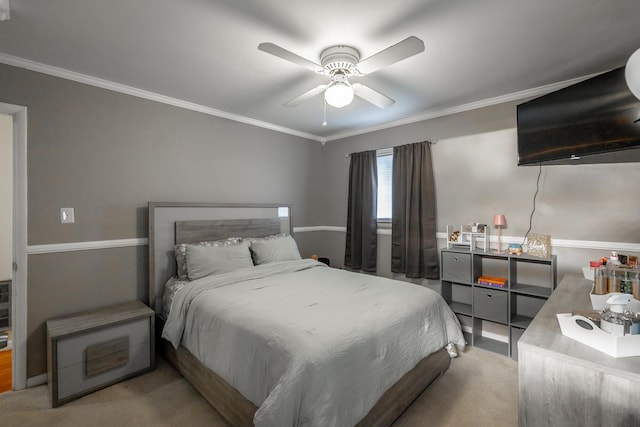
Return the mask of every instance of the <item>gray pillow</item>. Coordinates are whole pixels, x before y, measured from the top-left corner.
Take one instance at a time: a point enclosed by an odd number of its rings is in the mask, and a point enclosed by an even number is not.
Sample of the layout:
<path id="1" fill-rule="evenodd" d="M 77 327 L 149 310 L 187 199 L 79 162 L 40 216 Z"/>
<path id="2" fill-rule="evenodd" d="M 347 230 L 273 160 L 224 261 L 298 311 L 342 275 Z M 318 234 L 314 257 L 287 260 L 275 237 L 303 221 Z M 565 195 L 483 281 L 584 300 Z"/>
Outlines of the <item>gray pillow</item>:
<path id="1" fill-rule="evenodd" d="M 212 246 L 190 245 L 186 245 L 186 262 L 188 278 L 192 280 L 198 279 L 206 276 L 234 271 L 242 268 L 253 267 L 252 257 L 249 249 L 248 242 L 242 242 L 238 244 L 230 246 Z"/>
<path id="2" fill-rule="evenodd" d="M 273 239 L 257 240 L 252 241 L 250 248 L 253 258 L 254 265 L 259 265 L 271 262 L 283 261 L 300 260 L 301 258 L 297 245 L 293 237 L 288 235 Z"/>
<path id="3" fill-rule="evenodd" d="M 179 244 L 174 246 L 174 253 L 176 261 L 177 267 L 176 274 L 178 278 L 183 279 L 187 279 L 188 277 L 186 262 L 186 248 L 187 244 Z M 243 239 L 239 237 L 230 237 L 225 239 L 214 241 L 205 241 L 197 243 L 197 245 L 204 246 L 230 246 L 239 244 Z"/>
<path id="4" fill-rule="evenodd" d="M 268 235 L 270 236 L 258 237 L 252 237 L 244 238 L 247 240 L 252 244 L 257 241 L 272 240 L 278 239 L 284 237 L 288 236 L 287 235 L 286 233 L 277 233 L 279 234 Z"/>

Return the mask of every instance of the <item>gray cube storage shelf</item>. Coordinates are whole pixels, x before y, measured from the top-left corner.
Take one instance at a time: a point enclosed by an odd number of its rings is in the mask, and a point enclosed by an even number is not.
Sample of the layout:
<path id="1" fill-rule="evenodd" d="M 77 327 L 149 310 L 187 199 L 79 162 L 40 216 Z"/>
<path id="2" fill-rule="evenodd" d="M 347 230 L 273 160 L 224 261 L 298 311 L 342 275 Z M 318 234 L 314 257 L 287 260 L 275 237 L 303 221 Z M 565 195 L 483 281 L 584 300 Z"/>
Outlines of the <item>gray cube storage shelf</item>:
<path id="1" fill-rule="evenodd" d="M 471 333 L 465 332 L 465 338 L 469 344 L 505 355 L 517 359 L 517 341 L 557 286 L 557 271 L 555 254 L 547 259 L 524 255 L 514 255 L 484 251 L 472 251 L 454 248 L 441 250 L 442 275 L 441 280 L 443 297 L 457 315 L 470 319 Z M 483 336 L 483 326 L 487 322 L 503 325 L 509 330 L 506 342 Z M 478 284 L 478 278 L 483 275 L 503 277 L 508 280 L 504 288 Z"/>

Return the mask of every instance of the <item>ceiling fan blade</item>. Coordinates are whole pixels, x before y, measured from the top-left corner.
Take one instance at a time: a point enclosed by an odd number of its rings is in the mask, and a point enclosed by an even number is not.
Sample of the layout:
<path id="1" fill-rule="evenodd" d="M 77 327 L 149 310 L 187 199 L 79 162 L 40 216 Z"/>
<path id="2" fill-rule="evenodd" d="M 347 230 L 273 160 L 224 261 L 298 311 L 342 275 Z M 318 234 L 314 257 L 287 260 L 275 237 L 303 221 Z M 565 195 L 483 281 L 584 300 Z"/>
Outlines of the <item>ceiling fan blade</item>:
<path id="1" fill-rule="evenodd" d="M 317 73 L 323 73 L 323 68 L 322 66 L 297 55 L 279 46 L 272 43 L 262 43 L 258 45 L 258 49 L 262 51 L 273 55 L 308 69 Z"/>
<path id="2" fill-rule="evenodd" d="M 394 100 L 371 88 L 363 84 L 359 83 L 353 83 L 352 86 L 355 95 L 363 99 L 380 108 L 386 108 L 392 106 L 395 102 Z"/>
<path id="3" fill-rule="evenodd" d="M 283 105 L 287 107 L 294 107 L 305 101 L 310 99 L 324 92 L 328 85 L 322 84 L 284 103 Z"/>
<path id="4" fill-rule="evenodd" d="M 372 73 L 382 68 L 408 58 L 424 51 L 425 49 L 424 42 L 420 39 L 414 36 L 411 36 L 398 43 L 383 50 L 361 61 L 357 65 L 358 71 L 364 75 Z"/>

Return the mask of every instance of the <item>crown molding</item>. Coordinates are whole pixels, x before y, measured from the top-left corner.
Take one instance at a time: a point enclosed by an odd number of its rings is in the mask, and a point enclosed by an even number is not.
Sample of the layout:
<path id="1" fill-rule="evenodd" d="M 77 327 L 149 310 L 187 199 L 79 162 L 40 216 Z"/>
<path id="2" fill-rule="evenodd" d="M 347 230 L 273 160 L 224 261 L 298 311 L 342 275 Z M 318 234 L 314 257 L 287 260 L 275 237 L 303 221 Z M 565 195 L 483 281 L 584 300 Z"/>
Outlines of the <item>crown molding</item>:
<path id="1" fill-rule="evenodd" d="M 222 118 L 303 138 L 322 142 L 324 138 L 319 136 L 295 130 L 243 116 L 230 113 L 198 104 L 163 95 L 80 73 L 14 56 L 8 55 L 0 52 L 0 62 L 9 65 L 89 85 L 161 103 Z"/>
<path id="2" fill-rule="evenodd" d="M 374 126 L 327 136 L 320 136 L 265 122 L 163 95 L 80 73 L 14 56 L 0 52 L 0 62 L 9 65 L 101 88 L 149 100 L 234 121 L 286 134 L 320 142 L 324 145 L 328 142 L 396 127 L 436 118 L 536 96 L 540 96 L 582 81 L 600 74 L 598 73 L 500 96 L 448 108 L 430 110 L 420 114 Z"/>
<path id="3" fill-rule="evenodd" d="M 560 82 L 534 88 L 460 105 L 442 109 L 435 109 L 405 118 L 361 129 L 332 135 L 324 138 L 326 142 L 333 141 L 359 135 L 387 129 L 454 114 L 491 106 L 513 101 L 522 100 L 527 98 L 541 96 L 577 83 L 596 76 L 602 73 L 597 73 L 580 77 Z"/>

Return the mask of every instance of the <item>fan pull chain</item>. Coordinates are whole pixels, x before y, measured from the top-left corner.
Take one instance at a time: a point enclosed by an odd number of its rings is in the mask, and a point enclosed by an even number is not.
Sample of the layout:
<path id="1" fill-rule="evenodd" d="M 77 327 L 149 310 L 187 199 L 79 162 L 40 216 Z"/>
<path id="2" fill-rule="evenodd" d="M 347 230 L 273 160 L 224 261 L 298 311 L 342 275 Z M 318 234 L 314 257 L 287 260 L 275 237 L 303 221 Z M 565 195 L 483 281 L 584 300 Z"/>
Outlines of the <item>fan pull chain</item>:
<path id="1" fill-rule="evenodd" d="M 327 104 L 326 100 L 324 100 L 323 111 L 323 119 L 322 126 L 327 126 L 326 114 L 326 110 Z"/>

